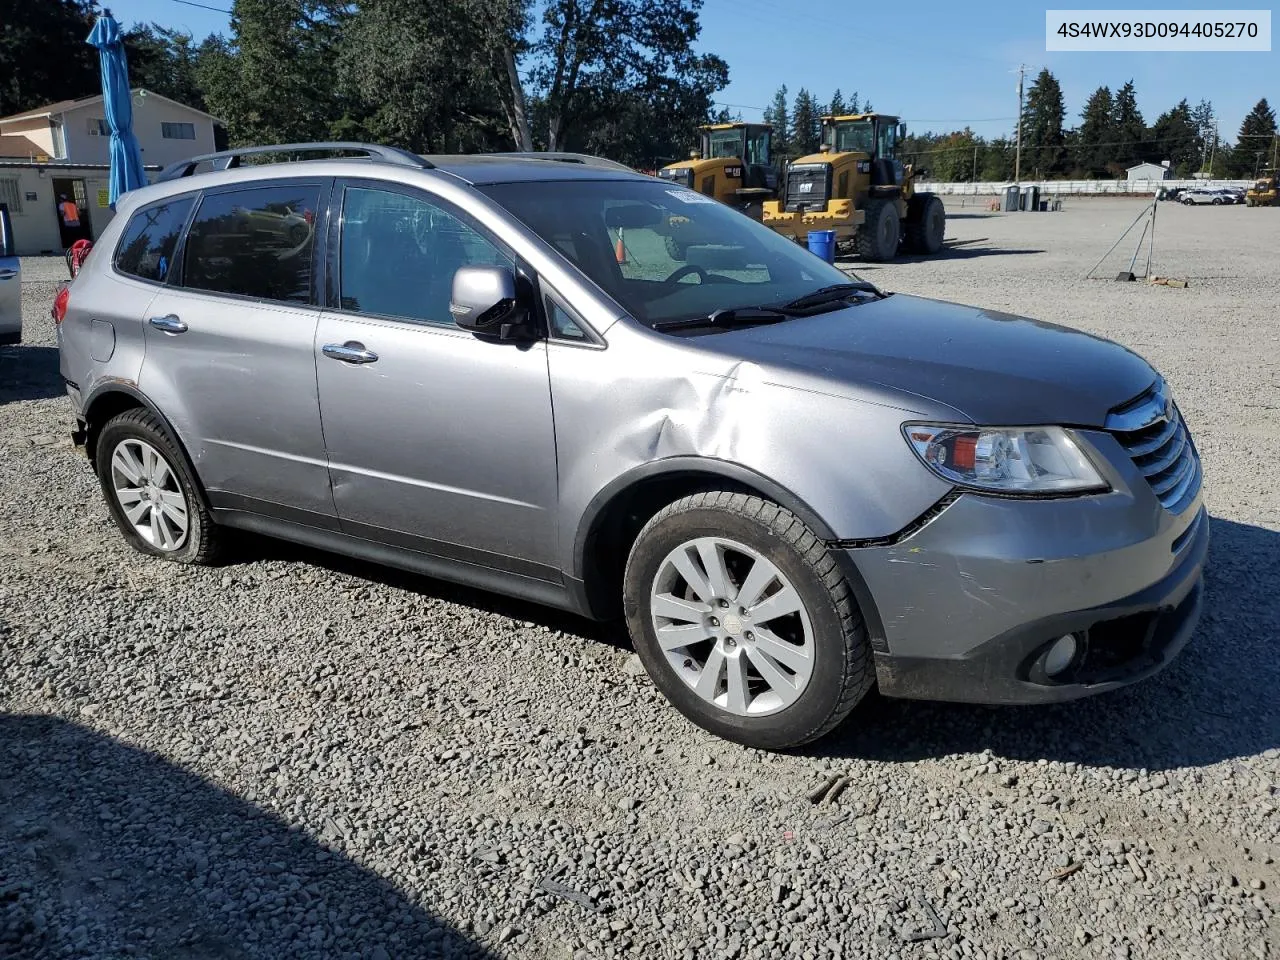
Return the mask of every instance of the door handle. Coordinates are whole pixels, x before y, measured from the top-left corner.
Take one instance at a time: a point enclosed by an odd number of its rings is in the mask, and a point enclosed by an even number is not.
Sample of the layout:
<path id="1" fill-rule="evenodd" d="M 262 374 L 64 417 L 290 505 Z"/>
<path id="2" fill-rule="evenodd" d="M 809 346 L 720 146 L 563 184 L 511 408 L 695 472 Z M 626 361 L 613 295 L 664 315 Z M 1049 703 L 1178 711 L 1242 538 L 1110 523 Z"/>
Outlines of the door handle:
<path id="1" fill-rule="evenodd" d="M 5 269 L 0 271 L 0 280 L 4 280 L 11 279 L 19 275 L 16 270 Z"/>
<path id="2" fill-rule="evenodd" d="M 170 314 L 163 316 L 150 318 L 149 323 L 154 327 L 168 334 L 176 334 L 188 331 L 188 325 L 175 314 Z"/>
<path id="3" fill-rule="evenodd" d="M 330 358 L 353 364 L 362 364 L 375 362 L 379 359 L 377 354 L 365 348 L 363 344 L 355 341 L 349 341 L 343 344 L 327 344 L 322 347 L 323 354 Z"/>

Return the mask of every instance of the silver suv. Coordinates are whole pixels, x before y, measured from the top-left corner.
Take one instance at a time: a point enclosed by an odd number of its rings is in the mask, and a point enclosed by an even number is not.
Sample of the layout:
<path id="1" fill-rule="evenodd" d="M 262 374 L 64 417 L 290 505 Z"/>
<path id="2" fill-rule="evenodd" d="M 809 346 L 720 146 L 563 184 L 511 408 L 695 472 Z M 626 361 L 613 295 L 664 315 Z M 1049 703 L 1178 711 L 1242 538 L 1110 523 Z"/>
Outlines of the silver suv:
<path id="1" fill-rule="evenodd" d="M 1032 320 L 877 290 L 703 194 L 592 158 L 560 154 L 420 157 L 385 147 L 329 144 L 264 148 L 192 159 L 121 200 L 118 214 L 55 309 L 62 368 L 83 444 L 122 534 L 143 554 L 185 562 L 214 562 L 230 528 L 250 530 L 606 619 L 622 615 L 652 681 L 689 719 L 722 737 L 765 749 L 795 746 L 830 732 L 876 683 L 884 695 L 1003 703 L 1065 700 L 1114 688 L 1157 672 L 1187 642 L 1199 614 L 1208 537 L 1198 454 L 1165 383 L 1142 358 L 1108 340 Z M 242 156 L 305 149 L 330 154 L 323 159 L 241 164 Z"/>

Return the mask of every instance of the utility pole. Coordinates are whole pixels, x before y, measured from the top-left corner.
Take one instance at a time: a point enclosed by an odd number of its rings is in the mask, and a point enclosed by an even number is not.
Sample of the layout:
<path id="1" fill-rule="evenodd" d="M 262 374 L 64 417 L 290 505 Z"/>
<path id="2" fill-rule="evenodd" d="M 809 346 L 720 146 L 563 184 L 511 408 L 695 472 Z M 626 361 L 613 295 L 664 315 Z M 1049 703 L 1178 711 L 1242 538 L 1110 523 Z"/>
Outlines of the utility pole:
<path id="1" fill-rule="evenodd" d="M 973 149 L 973 160 L 971 178 L 973 182 L 977 182 L 977 156 L 978 148 L 976 143 Z"/>
<path id="2" fill-rule="evenodd" d="M 1015 163 L 1015 184 L 1020 183 L 1020 166 L 1023 101 L 1024 78 L 1026 65 L 1020 64 L 1018 70 L 1018 106 Z"/>
<path id="3" fill-rule="evenodd" d="M 1214 136 L 1210 154 L 1210 159 L 1208 173 L 1211 180 L 1213 176 L 1213 167 L 1216 150 L 1216 146 L 1218 139 L 1218 122 L 1215 117 L 1214 124 Z"/>

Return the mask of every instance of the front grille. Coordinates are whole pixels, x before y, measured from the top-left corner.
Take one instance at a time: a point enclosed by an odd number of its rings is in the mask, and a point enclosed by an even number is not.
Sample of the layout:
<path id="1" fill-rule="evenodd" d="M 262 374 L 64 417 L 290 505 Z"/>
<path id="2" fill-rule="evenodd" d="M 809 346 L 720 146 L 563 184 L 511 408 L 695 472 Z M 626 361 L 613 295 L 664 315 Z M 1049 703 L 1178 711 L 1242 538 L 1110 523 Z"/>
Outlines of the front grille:
<path id="1" fill-rule="evenodd" d="M 1192 503 L 1200 489 L 1202 473 L 1197 451 L 1176 406 L 1168 396 L 1167 388 L 1162 381 L 1158 381 L 1148 390 L 1112 411 L 1107 420 L 1107 428 L 1126 450 L 1164 507 L 1172 513 L 1180 513 Z"/>
<path id="2" fill-rule="evenodd" d="M 791 212 L 824 211 L 830 194 L 832 169 L 830 164 L 824 163 L 793 165 L 787 170 L 784 203 L 784 211 Z"/>

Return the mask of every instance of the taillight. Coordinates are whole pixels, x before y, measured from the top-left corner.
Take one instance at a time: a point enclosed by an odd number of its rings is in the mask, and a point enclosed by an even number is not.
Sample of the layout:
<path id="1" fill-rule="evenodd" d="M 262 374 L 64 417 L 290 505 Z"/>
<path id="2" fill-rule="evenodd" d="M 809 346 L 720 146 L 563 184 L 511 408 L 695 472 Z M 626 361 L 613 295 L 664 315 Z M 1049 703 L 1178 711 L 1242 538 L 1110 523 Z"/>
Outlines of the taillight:
<path id="1" fill-rule="evenodd" d="M 63 287 L 56 296 L 51 311 L 55 325 L 60 324 L 65 317 L 69 303 L 70 287 Z"/>

